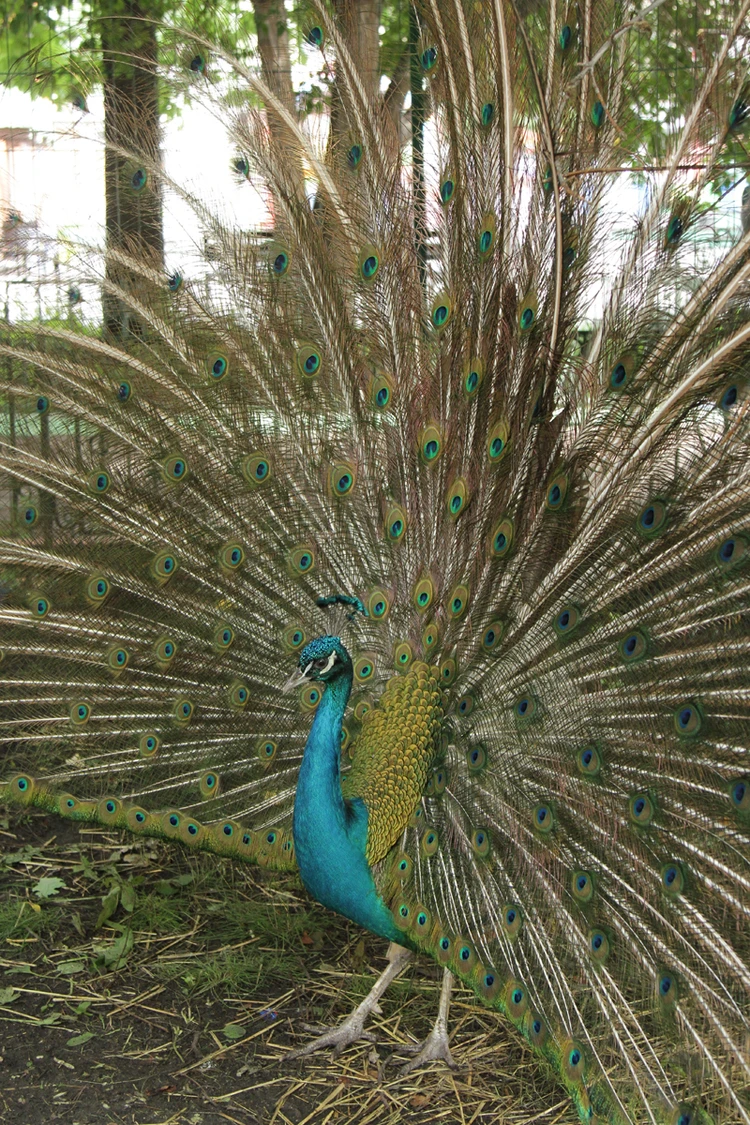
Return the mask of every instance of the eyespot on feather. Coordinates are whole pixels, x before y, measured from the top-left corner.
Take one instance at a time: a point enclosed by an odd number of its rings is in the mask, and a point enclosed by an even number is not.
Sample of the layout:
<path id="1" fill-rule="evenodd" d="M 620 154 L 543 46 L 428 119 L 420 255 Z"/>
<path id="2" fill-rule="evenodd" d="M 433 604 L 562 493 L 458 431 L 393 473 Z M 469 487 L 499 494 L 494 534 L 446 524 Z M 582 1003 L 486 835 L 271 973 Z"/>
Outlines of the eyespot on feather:
<path id="1" fill-rule="evenodd" d="M 244 458 L 241 464 L 241 471 L 246 481 L 251 487 L 255 488 L 267 483 L 271 477 L 271 465 L 269 457 L 265 454 L 260 452 L 255 452 Z"/>

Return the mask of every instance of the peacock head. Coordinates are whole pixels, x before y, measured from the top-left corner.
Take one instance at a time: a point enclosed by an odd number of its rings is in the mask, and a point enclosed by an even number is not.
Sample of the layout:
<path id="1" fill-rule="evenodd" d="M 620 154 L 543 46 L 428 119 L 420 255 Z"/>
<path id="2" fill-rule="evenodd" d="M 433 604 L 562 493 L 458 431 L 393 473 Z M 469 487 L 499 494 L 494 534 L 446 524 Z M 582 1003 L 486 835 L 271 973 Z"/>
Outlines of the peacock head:
<path id="1" fill-rule="evenodd" d="M 350 656 L 339 637 L 328 635 L 313 638 L 302 650 L 299 659 L 299 670 L 284 684 L 284 691 L 288 692 L 308 681 L 319 681 L 330 683 L 344 675 L 352 676 L 352 664 Z"/>

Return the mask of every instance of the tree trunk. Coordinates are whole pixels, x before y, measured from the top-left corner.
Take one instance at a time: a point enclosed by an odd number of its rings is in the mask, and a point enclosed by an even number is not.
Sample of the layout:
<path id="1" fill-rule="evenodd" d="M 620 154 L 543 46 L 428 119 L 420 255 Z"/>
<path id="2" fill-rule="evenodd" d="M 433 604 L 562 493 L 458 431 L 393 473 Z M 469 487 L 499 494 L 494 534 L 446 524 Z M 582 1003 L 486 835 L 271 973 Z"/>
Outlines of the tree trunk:
<path id="1" fill-rule="evenodd" d="M 104 76 L 106 229 L 106 278 L 126 291 L 137 293 L 139 286 L 138 276 L 115 261 L 109 250 L 125 251 L 156 269 L 163 269 L 163 239 L 161 191 L 156 173 L 160 164 L 160 141 L 155 10 L 149 0 L 116 0 L 112 16 L 103 15 L 99 20 Z M 105 293 L 103 301 L 105 332 L 109 338 L 120 341 L 132 335 L 142 336 L 143 328 L 125 301 Z"/>

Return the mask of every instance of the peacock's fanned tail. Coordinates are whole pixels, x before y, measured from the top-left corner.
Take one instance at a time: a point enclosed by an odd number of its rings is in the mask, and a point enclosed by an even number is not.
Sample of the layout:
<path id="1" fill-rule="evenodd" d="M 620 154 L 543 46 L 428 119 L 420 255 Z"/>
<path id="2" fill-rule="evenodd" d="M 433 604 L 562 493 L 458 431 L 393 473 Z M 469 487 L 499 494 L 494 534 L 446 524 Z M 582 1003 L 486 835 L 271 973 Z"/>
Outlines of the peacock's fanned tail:
<path id="1" fill-rule="evenodd" d="M 639 88 L 638 49 L 652 15 L 607 2 L 521 6 L 506 0 L 423 0 L 415 62 L 427 107 L 423 164 L 410 165 L 359 56 L 325 5 L 312 4 L 312 34 L 335 78 L 335 128 L 322 144 L 259 76 L 215 50 L 246 81 L 248 100 L 223 102 L 209 68 L 191 81 L 233 135 L 239 166 L 266 183 L 275 224 L 272 240 L 233 229 L 152 153 L 132 154 L 131 190 L 189 204 L 212 252 L 207 277 L 165 273 L 143 257 L 112 248 L 102 291 L 128 313 L 134 331 L 118 342 L 61 323 L 21 322 L 1 330 L 5 405 L 0 441 L 3 492 L 0 721 L 5 780 L 0 796 L 277 867 L 294 866 L 291 819 L 298 765 L 322 685 L 310 683 L 295 698 L 279 690 L 307 639 L 331 629 L 318 595 L 358 595 L 368 612 L 344 624 L 356 683 L 344 731 L 343 760 L 358 792 L 389 783 L 361 757 L 383 731 L 403 739 L 405 761 L 431 760 L 425 788 L 402 838 L 390 847 L 389 796 L 380 788 L 376 881 L 407 940 L 449 966 L 513 1023 L 570 1088 L 583 1119 L 673 1124 L 750 1121 L 750 722 L 750 397 L 750 231 L 695 266 L 714 222 L 705 187 L 746 143 L 748 0 L 715 11 L 692 101 L 653 173 L 612 277 L 612 188 Z M 443 693 L 384 685 L 422 661 Z M 575 340 L 580 321 L 599 292 L 603 309 L 583 347 Z M 315 185 L 315 208 L 301 190 L 303 172 Z"/>

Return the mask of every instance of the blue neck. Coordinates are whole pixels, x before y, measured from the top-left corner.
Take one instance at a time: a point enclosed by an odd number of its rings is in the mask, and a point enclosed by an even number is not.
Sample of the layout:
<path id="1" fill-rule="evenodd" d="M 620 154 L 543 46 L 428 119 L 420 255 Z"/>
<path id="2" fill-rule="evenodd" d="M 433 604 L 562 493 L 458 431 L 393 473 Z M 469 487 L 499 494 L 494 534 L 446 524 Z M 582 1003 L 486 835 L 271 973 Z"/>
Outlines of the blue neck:
<path id="1" fill-rule="evenodd" d="M 295 852 L 303 883 L 308 891 L 317 901 L 373 932 L 394 941 L 403 940 L 393 921 L 390 911 L 378 894 L 365 855 L 368 810 L 360 799 L 345 803 L 341 793 L 339 769 L 342 720 L 352 686 L 352 673 L 349 667 L 328 684 L 317 709 L 305 749 L 296 791 L 293 825 Z"/>

